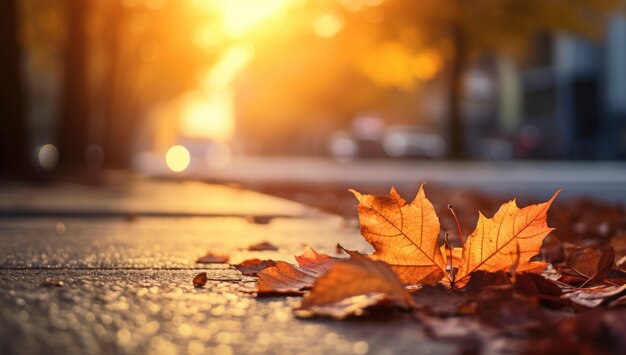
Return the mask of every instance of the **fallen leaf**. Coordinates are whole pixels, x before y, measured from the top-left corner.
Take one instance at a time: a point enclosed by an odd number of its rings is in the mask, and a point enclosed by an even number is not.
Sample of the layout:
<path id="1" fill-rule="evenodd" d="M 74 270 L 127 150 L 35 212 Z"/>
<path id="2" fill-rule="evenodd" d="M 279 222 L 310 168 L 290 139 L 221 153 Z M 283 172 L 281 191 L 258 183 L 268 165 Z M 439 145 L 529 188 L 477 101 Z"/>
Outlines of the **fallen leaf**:
<path id="1" fill-rule="evenodd" d="M 562 290 L 555 282 L 540 275 L 531 273 L 523 273 L 516 276 L 513 288 L 515 293 L 524 295 L 531 298 L 535 298 L 543 305 L 552 308 L 561 308 L 570 303 L 562 298 Z"/>
<path id="2" fill-rule="evenodd" d="M 603 281 L 613 268 L 615 257 L 615 253 L 611 245 L 598 248 L 587 247 L 568 252 L 566 257 L 565 266 L 557 267 L 558 271 L 563 274 L 560 281 L 568 283 L 582 282 L 587 283 L 591 281 Z"/>
<path id="3" fill-rule="evenodd" d="M 428 314 L 442 316 L 450 316 L 462 314 L 467 314 L 466 310 L 464 306 L 469 300 L 467 293 L 456 289 L 449 289 L 440 284 L 438 285 L 426 285 L 412 294 L 413 299 L 416 305 L 424 312 Z"/>
<path id="4" fill-rule="evenodd" d="M 306 244 L 303 254 L 294 257 L 299 265 L 299 267 L 320 276 L 327 271 L 334 265 L 338 262 L 346 259 L 332 257 L 328 255 L 319 253 L 312 248 Z"/>
<path id="5" fill-rule="evenodd" d="M 477 294 L 475 299 L 476 309 L 476 314 L 483 324 L 493 327 L 504 333 L 513 334 L 524 332 L 549 329 L 550 325 L 549 318 L 542 310 L 539 306 L 539 304 L 528 297 L 510 290 L 488 290 Z"/>
<path id="6" fill-rule="evenodd" d="M 288 293 L 286 294 L 301 293 L 305 289 L 310 288 L 314 283 L 317 277 L 317 275 L 299 268 L 283 261 L 276 261 L 276 265 L 265 269 L 258 273 L 259 279 L 257 289 L 257 293 L 267 293 L 271 294 L 276 293 Z"/>
<path id="7" fill-rule="evenodd" d="M 454 268 L 458 268 L 461 264 L 462 258 L 462 247 L 456 247 L 448 248 L 445 244 L 440 247 L 441 249 L 441 253 L 443 254 L 445 263 L 449 267 L 450 265 Z M 452 262 L 450 263 L 450 257 L 452 257 Z"/>
<path id="8" fill-rule="evenodd" d="M 623 271 L 626 271 L 626 233 L 622 233 L 614 236 L 610 238 L 610 243 L 613 248 L 615 252 L 615 266 Z"/>
<path id="9" fill-rule="evenodd" d="M 607 303 L 622 296 L 626 293 L 626 284 L 619 286 L 605 286 L 605 285 L 582 289 L 564 294 L 563 297 L 569 299 L 575 304 L 589 308 L 593 308 L 598 306 L 603 303 Z"/>
<path id="10" fill-rule="evenodd" d="M 354 190 L 350 190 L 359 201 L 358 210 L 362 236 L 374 247 L 375 251 L 371 257 L 375 260 L 380 260 L 389 264 L 399 277 L 402 282 L 410 284 L 435 284 L 446 275 L 446 264 L 438 243 L 440 224 L 433 205 L 426 197 L 422 185 L 415 199 L 409 204 L 392 188 L 389 195 L 385 197 L 381 197 L 370 195 L 364 195 Z"/>
<path id="11" fill-rule="evenodd" d="M 276 251 L 280 248 L 266 241 L 262 242 L 250 245 L 248 248 L 249 251 Z"/>
<path id="12" fill-rule="evenodd" d="M 541 254 L 542 260 L 551 263 L 558 263 L 564 261 L 565 257 L 563 246 L 561 242 L 550 233 L 543 241 L 541 249 Z"/>
<path id="13" fill-rule="evenodd" d="M 476 229 L 468 238 L 463 247 L 463 262 L 459 269 L 456 281 L 461 284 L 467 281 L 472 273 L 479 270 L 495 272 L 509 268 L 515 263 L 518 256 L 517 249 L 518 242 L 520 259 L 517 272 L 532 271 L 539 272 L 544 269 L 547 264 L 543 262 L 529 260 L 534 256 L 539 254 L 543 240 L 553 229 L 547 226 L 547 211 L 550 206 L 560 191 L 559 189 L 548 202 L 526 207 L 521 209 L 517 207 L 515 199 L 503 204 L 493 218 L 487 218 L 480 213 Z"/>
<path id="14" fill-rule="evenodd" d="M 246 219 L 247 222 L 255 224 L 267 225 L 268 224 L 276 217 L 272 216 L 247 216 Z"/>
<path id="15" fill-rule="evenodd" d="M 545 333 L 544 339 L 534 339 L 526 343 L 525 347 L 521 349 L 520 353 L 527 354 L 626 354 L 626 348 L 626 314 L 626 310 L 609 310 L 595 309 L 585 312 L 583 316 L 575 317 L 566 317 Z"/>
<path id="16" fill-rule="evenodd" d="M 383 303 L 387 303 L 404 308 L 411 308 L 414 304 L 410 295 L 405 289 L 402 283 L 390 266 L 383 262 L 372 260 L 358 253 L 354 253 L 349 260 L 337 263 L 326 273 L 316 280 L 310 293 L 306 295 L 296 313 L 299 317 L 320 316 L 328 316 L 341 319 L 351 315 L 357 315 L 362 314 L 364 308 Z"/>
<path id="17" fill-rule="evenodd" d="M 202 272 L 202 273 L 197 274 L 194 278 L 192 282 L 194 287 L 203 287 L 207 282 L 207 274 L 206 272 Z"/>
<path id="18" fill-rule="evenodd" d="M 220 254 L 216 254 L 209 251 L 203 256 L 196 260 L 196 263 L 206 264 L 217 263 L 227 263 L 229 259 L 229 256 Z"/>
<path id="19" fill-rule="evenodd" d="M 472 273 L 468 281 L 463 288 L 465 291 L 472 292 L 478 292 L 489 288 L 496 289 L 506 287 L 510 288 L 511 282 L 508 274 L 504 271 L 490 272 L 479 270 Z"/>
<path id="20" fill-rule="evenodd" d="M 295 257 L 299 264 L 299 268 L 284 261 L 276 261 L 276 265 L 265 269 L 259 272 L 258 292 L 267 294 L 276 293 L 302 293 L 303 290 L 310 288 L 318 277 L 328 270 L 331 266 L 340 261 L 345 259 L 334 258 L 327 255 L 319 253 L 307 245 L 303 254 Z"/>
<path id="21" fill-rule="evenodd" d="M 64 282 L 60 280 L 56 280 L 48 278 L 42 282 L 41 285 L 41 286 L 48 287 L 62 287 L 64 286 Z"/>
<path id="22" fill-rule="evenodd" d="M 259 260 L 261 259 L 252 259 L 246 260 L 239 264 L 233 266 L 244 275 L 251 276 L 255 276 L 261 271 L 268 268 L 276 265 L 276 262 L 273 260 Z"/>

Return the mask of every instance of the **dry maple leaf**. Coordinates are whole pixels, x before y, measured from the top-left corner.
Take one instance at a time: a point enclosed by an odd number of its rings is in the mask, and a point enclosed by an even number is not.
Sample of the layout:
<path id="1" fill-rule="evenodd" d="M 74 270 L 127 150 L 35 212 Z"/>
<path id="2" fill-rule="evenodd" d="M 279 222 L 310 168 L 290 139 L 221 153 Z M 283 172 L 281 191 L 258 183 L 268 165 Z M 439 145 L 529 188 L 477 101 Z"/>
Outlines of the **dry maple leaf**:
<path id="1" fill-rule="evenodd" d="M 252 259 L 246 260 L 239 264 L 233 266 L 244 275 L 251 276 L 257 275 L 261 271 L 268 268 L 276 265 L 276 262 L 273 260 L 261 260 L 256 258 Z"/>
<path id="2" fill-rule="evenodd" d="M 593 248 L 589 247 L 576 249 L 568 252 L 566 258 L 565 267 L 561 266 L 557 267 L 558 271 L 562 273 L 560 281 L 568 283 L 585 282 L 581 287 L 592 281 L 603 281 L 611 270 L 614 264 L 615 252 L 611 246 L 602 246 L 604 247 Z"/>
<path id="3" fill-rule="evenodd" d="M 202 273 L 197 274 L 194 278 L 192 282 L 194 287 L 202 287 L 207 283 L 208 277 L 207 279 L 207 274 L 206 272 L 202 272 Z"/>
<path id="4" fill-rule="evenodd" d="M 554 229 L 547 226 L 547 211 L 554 200 L 561 190 L 557 190 L 549 201 L 539 204 L 526 207 L 521 209 L 517 207 L 515 199 L 503 204 L 493 218 L 487 218 L 479 212 L 479 218 L 476 229 L 467 239 L 463 247 L 462 262 L 456 277 L 458 283 L 465 284 L 472 272 L 480 270 L 494 272 L 507 269 L 516 262 L 518 255 L 517 249 L 519 244 L 519 264 L 516 268 L 518 272 L 527 271 L 542 271 L 547 263 L 529 260 L 534 256 L 539 254 L 543 239 Z"/>
<path id="5" fill-rule="evenodd" d="M 229 256 L 228 255 L 216 254 L 212 252 L 208 251 L 205 255 L 196 260 L 196 263 L 206 264 L 217 263 L 224 263 L 228 262 L 229 258 Z"/>
<path id="6" fill-rule="evenodd" d="M 626 284 L 620 286 L 604 285 L 588 288 L 580 289 L 563 295 L 564 298 L 568 298 L 575 304 L 589 308 L 596 307 L 603 303 L 607 303 L 616 299 L 626 294 Z"/>
<path id="7" fill-rule="evenodd" d="M 309 288 L 313 285 L 318 276 L 318 275 L 301 269 L 283 261 L 277 261 L 275 266 L 267 268 L 258 273 L 259 279 L 257 287 L 257 293 L 301 293 L 304 289 Z"/>
<path id="8" fill-rule="evenodd" d="M 264 269 L 258 273 L 259 279 L 257 290 L 260 293 L 300 293 L 305 289 L 310 288 L 318 277 L 335 264 L 343 259 L 335 258 L 316 252 L 313 248 L 306 246 L 303 254 L 295 257 L 299 264 L 299 268 L 284 261 L 277 261 L 275 266 Z"/>
<path id="9" fill-rule="evenodd" d="M 332 257 L 328 255 L 319 253 L 312 248 L 306 244 L 303 254 L 294 257 L 298 263 L 300 268 L 311 272 L 319 276 L 320 276 L 330 269 L 333 265 L 340 261 L 345 260 L 341 258 Z"/>
<path id="10" fill-rule="evenodd" d="M 438 243 L 440 224 L 433 205 L 426 197 L 422 186 L 413 202 L 407 203 L 393 187 L 387 197 L 381 197 L 370 195 L 364 195 L 354 190 L 349 190 L 355 195 L 359 202 L 358 211 L 361 227 L 361 232 L 365 239 L 374 247 L 375 251 L 371 257 L 376 260 L 381 260 L 389 264 L 403 282 L 411 284 L 433 284 L 441 280 L 446 273 L 445 259 Z"/>
<path id="11" fill-rule="evenodd" d="M 276 251 L 280 248 L 266 241 L 262 242 L 257 243 L 250 245 L 247 249 L 250 251 Z"/>
<path id="12" fill-rule="evenodd" d="M 414 305 L 411 296 L 405 289 L 401 281 L 390 267 L 382 261 L 374 261 L 357 252 L 352 252 L 350 259 L 337 263 L 326 273 L 316 280 L 311 291 L 303 300 L 295 315 L 305 317 L 316 315 L 330 316 L 336 318 L 343 318 L 352 314 L 360 314 L 364 308 L 383 302 L 387 302 L 401 307 L 410 308 Z"/>

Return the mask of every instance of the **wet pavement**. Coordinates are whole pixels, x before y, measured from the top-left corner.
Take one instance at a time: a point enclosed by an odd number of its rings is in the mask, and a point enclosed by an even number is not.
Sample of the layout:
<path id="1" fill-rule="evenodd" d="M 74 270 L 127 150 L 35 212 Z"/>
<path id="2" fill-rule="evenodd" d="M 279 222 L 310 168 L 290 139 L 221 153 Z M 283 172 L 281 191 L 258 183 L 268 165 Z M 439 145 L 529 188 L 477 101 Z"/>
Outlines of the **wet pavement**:
<path id="1" fill-rule="evenodd" d="M 197 183 L 169 183 L 142 180 L 122 187 L 90 187 L 70 185 L 41 188 L 5 186 L 0 191 L 0 354 L 63 354 L 74 353 L 97 354 L 186 354 L 277 353 L 344 354 L 451 353 L 459 351 L 454 344 L 429 339 L 421 325 L 405 314 L 347 321 L 295 319 L 290 310 L 300 301 L 298 297 L 257 298 L 248 292 L 253 280 L 226 264 L 201 265 L 194 262 L 208 250 L 230 254 L 232 263 L 253 257 L 292 260 L 305 242 L 324 252 L 333 253 L 337 242 L 351 249 L 368 250 L 355 225 L 340 218 L 291 202 L 230 187 Z M 247 245 L 266 240 L 279 247 L 278 251 L 252 252 L 244 250 Z M 191 280 L 199 270 L 207 271 L 209 280 L 204 288 L 193 288 Z"/>

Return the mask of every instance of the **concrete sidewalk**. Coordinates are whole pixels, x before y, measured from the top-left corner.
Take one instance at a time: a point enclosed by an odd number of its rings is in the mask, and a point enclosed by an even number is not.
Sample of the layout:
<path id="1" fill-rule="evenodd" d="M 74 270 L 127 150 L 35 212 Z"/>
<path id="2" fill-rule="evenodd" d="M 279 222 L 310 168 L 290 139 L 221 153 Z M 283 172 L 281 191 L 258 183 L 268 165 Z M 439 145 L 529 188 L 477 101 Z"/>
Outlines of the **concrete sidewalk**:
<path id="1" fill-rule="evenodd" d="M 218 185 L 158 182 L 141 180 L 128 185 L 95 188 L 75 185 L 41 188 L 5 185 L 0 190 L 0 354 L 173 354 L 290 353 L 335 354 L 450 353 L 459 351 L 457 345 L 429 340 L 420 324 L 402 315 L 387 319 L 362 319 L 357 321 L 303 320 L 293 318 L 291 308 L 300 301 L 298 297 L 258 298 L 241 291 L 253 281 L 226 264 L 200 265 L 194 261 L 208 250 L 230 254 L 234 263 L 253 257 L 293 261 L 293 255 L 301 252 L 303 242 L 331 254 L 337 241 L 350 249 L 368 250 L 356 228 L 348 226 L 342 219 L 289 201 Z M 250 252 L 244 250 L 249 244 L 266 240 L 280 247 L 278 252 Z M 202 289 L 192 288 L 191 280 L 200 269 L 208 271 L 209 281 Z"/>

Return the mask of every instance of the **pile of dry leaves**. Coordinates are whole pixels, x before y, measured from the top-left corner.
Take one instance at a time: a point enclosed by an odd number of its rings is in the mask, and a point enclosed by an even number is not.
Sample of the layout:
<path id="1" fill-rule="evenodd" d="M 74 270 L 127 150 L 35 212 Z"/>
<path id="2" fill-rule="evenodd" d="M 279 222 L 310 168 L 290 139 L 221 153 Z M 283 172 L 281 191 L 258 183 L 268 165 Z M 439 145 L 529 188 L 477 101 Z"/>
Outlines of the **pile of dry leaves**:
<path id="1" fill-rule="evenodd" d="M 560 243 L 547 223 L 547 213 L 559 190 L 546 202 L 521 208 L 512 200 L 502 205 L 492 218 L 487 218 L 480 213 L 475 230 L 464 239 L 460 224 L 455 235 L 442 234 L 439 219 L 432 204 L 427 198 L 422 187 L 413 201 L 408 203 L 393 188 L 388 196 L 380 197 L 353 192 L 359 202 L 358 209 L 362 235 L 376 252 L 366 255 L 337 246 L 347 257 L 335 257 L 319 253 L 309 247 L 297 259 L 298 265 L 272 260 L 249 260 L 235 266 L 245 275 L 258 275 L 257 296 L 303 294 L 303 300 L 294 313 L 300 317 L 324 316 L 339 319 L 384 310 L 404 310 L 420 321 L 437 336 L 466 336 L 458 333 L 458 328 L 488 336 L 491 330 L 500 334 L 541 333 L 544 339 L 549 335 L 550 341 L 538 341 L 526 345 L 529 351 L 579 351 L 601 352 L 626 351 L 626 313 L 612 308 L 626 304 L 626 235 L 616 235 L 607 242 Z M 443 325 L 452 318 L 467 325 L 453 328 Z M 574 316 L 584 311 L 584 318 Z M 481 324 L 479 331 L 471 324 Z"/>

